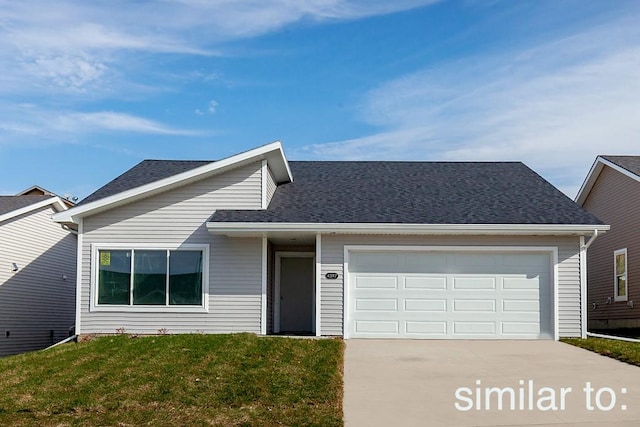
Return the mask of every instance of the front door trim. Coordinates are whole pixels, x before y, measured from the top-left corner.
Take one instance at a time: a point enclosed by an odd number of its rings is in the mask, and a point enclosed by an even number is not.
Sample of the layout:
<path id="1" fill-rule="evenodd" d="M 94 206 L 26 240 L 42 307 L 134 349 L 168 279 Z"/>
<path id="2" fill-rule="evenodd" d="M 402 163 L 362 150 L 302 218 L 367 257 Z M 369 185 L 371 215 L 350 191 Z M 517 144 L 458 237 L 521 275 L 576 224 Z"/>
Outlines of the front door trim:
<path id="1" fill-rule="evenodd" d="M 277 251 L 275 254 L 275 266 L 274 289 L 274 333 L 280 333 L 280 321 L 281 307 L 280 300 L 281 292 L 280 288 L 281 266 L 281 262 L 282 258 L 311 258 L 315 260 L 315 252 L 309 252 Z M 314 272 L 312 278 L 312 294 L 313 298 L 312 311 L 312 332 L 315 333 L 316 327 L 316 302 L 315 269 L 315 261 L 314 263 Z"/>

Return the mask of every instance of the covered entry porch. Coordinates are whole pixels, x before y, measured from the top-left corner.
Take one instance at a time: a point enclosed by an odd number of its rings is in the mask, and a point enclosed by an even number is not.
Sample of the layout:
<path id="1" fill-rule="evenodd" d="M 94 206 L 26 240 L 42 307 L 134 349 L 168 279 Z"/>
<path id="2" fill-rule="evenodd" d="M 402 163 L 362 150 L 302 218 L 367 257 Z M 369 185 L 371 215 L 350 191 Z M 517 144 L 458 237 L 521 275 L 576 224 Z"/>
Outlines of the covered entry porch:
<path id="1" fill-rule="evenodd" d="M 272 334 L 311 336 L 320 335 L 319 326 L 320 289 L 317 285 L 317 273 L 320 269 L 319 264 L 319 237 L 311 235 L 285 235 L 266 238 L 266 328 L 265 334 Z"/>

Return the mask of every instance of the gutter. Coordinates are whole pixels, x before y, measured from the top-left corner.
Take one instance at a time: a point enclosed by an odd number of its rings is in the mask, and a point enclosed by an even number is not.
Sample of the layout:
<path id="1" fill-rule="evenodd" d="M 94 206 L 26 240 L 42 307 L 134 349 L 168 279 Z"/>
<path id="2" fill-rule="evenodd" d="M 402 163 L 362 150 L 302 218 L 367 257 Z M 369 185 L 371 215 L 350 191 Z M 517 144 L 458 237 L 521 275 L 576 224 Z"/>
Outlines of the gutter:
<path id="1" fill-rule="evenodd" d="M 253 234 L 262 236 L 261 233 L 280 232 L 338 233 L 359 234 L 457 234 L 480 235 L 486 234 L 499 235 L 583 235 L 589 233 L 597 235 L 599 231 L 604 232 L 611 228 L 607 225 L 596 226 L 592 225 L 538 224 L 413 224 L 391 223 L 310 223 L 256 222 L 218 222 L 213 221 L 205 223 L 209 233 L 226 235 L 241 234 L 248 235 Z"/>

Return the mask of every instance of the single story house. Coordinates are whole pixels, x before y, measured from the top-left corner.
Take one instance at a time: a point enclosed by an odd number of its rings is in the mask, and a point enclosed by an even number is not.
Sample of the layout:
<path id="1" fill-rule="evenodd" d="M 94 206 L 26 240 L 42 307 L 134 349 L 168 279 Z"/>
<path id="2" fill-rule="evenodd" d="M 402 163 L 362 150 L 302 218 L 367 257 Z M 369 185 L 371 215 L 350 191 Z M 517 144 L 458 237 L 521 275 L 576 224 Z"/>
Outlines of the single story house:
<path id="1" fill-rule="evenodd" d="M 75 207 L 55 215 L 55 221 L 77 225 L 79 236 L 76 330 L 81 334 L 110 334 L 120 331 L 142 334 L 246 331 L 261 334 L 294 333 L 351 338 L 529 339 L 585 336 L 586 249 L 594 237 L 610 228 L 520 162 L 359 162 L 287 161 L 279 141 L 217 161 L 144 161 L 96 191 Z"/>
<path id="2" fill-rule="evenodd" d="M 39 187 L 33 187 L 16 195 L 0 197 L 0 356 L 10 355 L 43 348 L 67 337 L 75 321 L 76 257 L 77 241 L 74 231 L 55 222 L 51 218 L 54 213 L 65 211 L 71 203 Z"/>
<path id="3" fill-rule="evenodd" d="M 640 328 L 640 287 L 637 282 L 640 277 L 640 156 L 615 156 L 603 155 L 597 157 L 584 182 L 576 198 L 576 202 L 585 209 L 612 226 L 611 231 L 597 240 L 589 250 L 588 259 L 588 322 L 591 329 Z"/>

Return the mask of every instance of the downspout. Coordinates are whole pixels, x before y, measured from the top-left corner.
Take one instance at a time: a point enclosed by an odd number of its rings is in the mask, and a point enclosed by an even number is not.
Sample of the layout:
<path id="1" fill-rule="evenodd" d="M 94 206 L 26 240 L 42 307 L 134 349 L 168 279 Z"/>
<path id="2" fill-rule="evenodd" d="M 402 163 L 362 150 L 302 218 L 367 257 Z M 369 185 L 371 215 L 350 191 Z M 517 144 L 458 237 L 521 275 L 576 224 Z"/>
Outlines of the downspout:
<path id="1" fill-rule="evenodd" d="M 68 337 L 63 340 L 56 343 L 42 350 L 48 350 L 50 349 L 69 342 L 74 341 L 78 338 L 78 335 L 73 335 Z"/>
<path id="2" fill-rule="evenodd" d="M 594 229 L 594 233 L 593 234 L 587 243 L 582 245 L 580 249 L 586 251 L 591 245 L 597 237 L 598 237 L 599 233 L 597 229 Z"/>
<path id="3" fill-rule="evenodd" d="M 587 256 L 587 250 L 599 235 L 598 229 L 595 229 L 590 239 L 585 243 L 584 236 L 580 236 L 580 251 L 579 255 L 580 263 L 581 301 L 581 336 L 583 339 L 587 338 L 588 333 L 587 328 Z"/>

